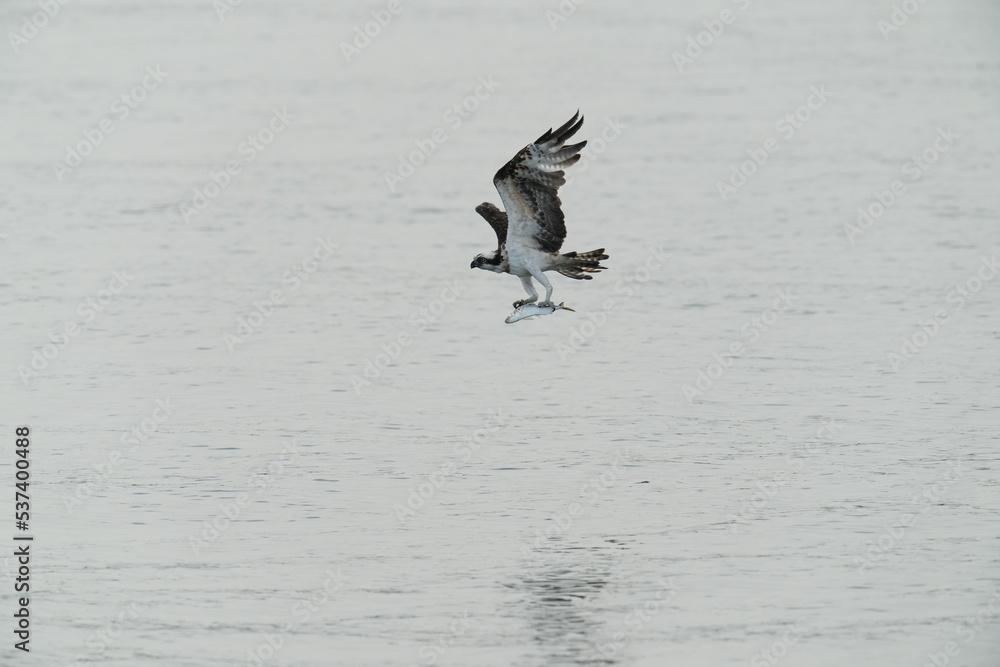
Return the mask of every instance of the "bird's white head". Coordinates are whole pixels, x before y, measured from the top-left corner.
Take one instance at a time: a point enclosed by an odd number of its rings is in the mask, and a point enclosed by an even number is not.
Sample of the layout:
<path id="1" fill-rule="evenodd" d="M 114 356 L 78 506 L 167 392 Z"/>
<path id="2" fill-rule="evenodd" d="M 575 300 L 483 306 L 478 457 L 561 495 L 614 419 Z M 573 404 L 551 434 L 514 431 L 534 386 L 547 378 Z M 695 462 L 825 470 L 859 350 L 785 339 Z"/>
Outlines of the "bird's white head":
<path id="1" fill-rule="evenodd" d="M 503 273 L 502 262 L 503 260 L 499 250 L 488 253 L 481 253 L 476 255 L 472 261 L 470 268 L 477 268 L 499 273 Z"/>

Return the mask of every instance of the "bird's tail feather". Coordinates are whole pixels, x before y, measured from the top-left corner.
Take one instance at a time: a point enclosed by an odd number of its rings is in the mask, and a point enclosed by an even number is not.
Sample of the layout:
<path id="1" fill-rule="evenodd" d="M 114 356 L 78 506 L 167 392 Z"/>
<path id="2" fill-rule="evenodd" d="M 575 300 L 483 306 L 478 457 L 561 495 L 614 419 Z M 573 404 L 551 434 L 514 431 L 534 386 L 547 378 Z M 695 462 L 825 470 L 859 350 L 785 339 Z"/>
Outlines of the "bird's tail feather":
<path id="1" fill-rule="evenodd" d="M 592 276 L 587 274 L 595 273 L 607 268 L 600 265 L 600 261 L 608 259 L 608 255 L 604 253 L 604 247 L 596 250 L 584 253 L 571 252 L 560 255 L 556 271 L 569 278 L 591 280 Z"/>

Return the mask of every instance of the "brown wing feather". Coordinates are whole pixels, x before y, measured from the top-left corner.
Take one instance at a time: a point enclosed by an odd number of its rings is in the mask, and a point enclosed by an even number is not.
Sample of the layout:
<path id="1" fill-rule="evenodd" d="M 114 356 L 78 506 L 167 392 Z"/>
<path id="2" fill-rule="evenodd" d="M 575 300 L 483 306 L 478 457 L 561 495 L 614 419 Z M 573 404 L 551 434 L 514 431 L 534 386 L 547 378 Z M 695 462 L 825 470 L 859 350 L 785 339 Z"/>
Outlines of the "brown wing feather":
<path id="1" fill-rule="evenodd" d="M 565 142 L 579 130 L 584 120 L 578 111 L 570 120 L 556 130 L 551 129 L 520 151 L 495 174 L 494 182 L 507 210 L 507 238 L 534 245 L 547 252 L 554 253 L 559 251 L 566 236 L 565 221 L 557 191 L 565 182 L 563 168 L 571 166 L 580 159 L 579 151 L 586 145 L 586 141 L 567 146 Z"/>
<path id="2" fill-rule="evenodd" d="M 508 228 L 508 221 L 507 214 L 500 210 L 494 205 L 488 202 L 484 202 L 475 209 L 489 224 L 496 234 L 498 241 L 498 249 L 502 249 L 506 243 Z"/>

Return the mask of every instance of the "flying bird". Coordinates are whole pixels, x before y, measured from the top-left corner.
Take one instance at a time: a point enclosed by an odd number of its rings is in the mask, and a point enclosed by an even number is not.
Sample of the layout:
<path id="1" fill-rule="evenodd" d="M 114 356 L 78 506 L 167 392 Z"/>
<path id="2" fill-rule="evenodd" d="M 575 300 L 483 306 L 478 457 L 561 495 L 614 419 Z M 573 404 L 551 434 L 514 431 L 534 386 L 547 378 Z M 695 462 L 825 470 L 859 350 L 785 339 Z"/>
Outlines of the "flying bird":
<path id="1" fill-rule="evenodd" d="M 554 131 L 550 129 L 535 141 L 522 149 L 495 174 L 493 181 L 506 211 L 501 211 L 492 203 L 484 202 L 475 209 L 492 227 L 497 236 L 498 248 L 492 252 L 477 254 L 470 267 L 501 273 L 508 273 L 518 277 L 529 297 L 512 303 L 515 308 L 536 302 L 539 297 L 531 278 L 538 281 L 546 290 L 545 300 L 537 305 L 552 308 L 552 285 L 543 273 L 553 271 L 577 280 L 591 280 L 591 274 L 607 268 L 600 265 L 600 261 L 608 258 L 603 248 L 584 253 L 559 253 L 566 235 L 564 217 L 557 191 L 565 182 L 563 169 L 575 164 L 581 157 L 579 153 L 587 142 L 565 145 L 584 123 L 578 111 L 569 121 Z"/>

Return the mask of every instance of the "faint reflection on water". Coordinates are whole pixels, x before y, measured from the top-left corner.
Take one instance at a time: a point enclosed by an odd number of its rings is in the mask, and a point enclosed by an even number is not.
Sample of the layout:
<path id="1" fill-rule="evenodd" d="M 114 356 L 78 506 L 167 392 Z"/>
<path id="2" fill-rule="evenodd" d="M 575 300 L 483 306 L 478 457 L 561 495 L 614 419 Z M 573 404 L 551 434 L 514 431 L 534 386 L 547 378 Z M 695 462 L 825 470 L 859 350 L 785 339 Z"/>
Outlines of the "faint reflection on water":
<path id="1" fill-rule="evenodd" d="M 604 658 L 597 650 L 603 622 L 601 616 L 608 611 L 600 603 L 601 595 L 611 576 L 613 555 L 608 544 L 588 548 L 574 547 L 554 550 L 528 562 L 520 580 L 509 586 L 523 593 L 520 604 L 531 631 L 531 637 L 544 656 L 544 665 L 582 665 L 615 664 L 617 660 Z"/>

